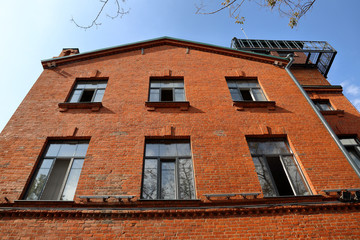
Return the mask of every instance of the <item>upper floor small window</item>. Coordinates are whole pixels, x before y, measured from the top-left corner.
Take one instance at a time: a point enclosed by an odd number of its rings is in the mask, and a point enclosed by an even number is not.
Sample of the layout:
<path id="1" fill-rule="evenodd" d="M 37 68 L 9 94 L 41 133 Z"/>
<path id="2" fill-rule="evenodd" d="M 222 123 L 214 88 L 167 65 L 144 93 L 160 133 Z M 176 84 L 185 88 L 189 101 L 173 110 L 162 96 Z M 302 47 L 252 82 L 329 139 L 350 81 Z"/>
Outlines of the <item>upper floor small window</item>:
<path id="1" fill-rule="evenodd" d="M 250 139 L 248 143 L 258 177 L 262 188 L 263 194 L 265 197 L 280 196 L 290 196 L 309 195 L 310 191 L 298 165 L 287 143 L 281 139 Z"/>
<path id="2" fill-rule="evenodd" d="M 150 84 L 149 99 L 150 102 L 178 102 L 185 101 L 184 82 L 183 80 L 150 80 Z"/>
<path id="3" fill-rule="evenodd" d="M 195 194 L 193 168 L 189 141 L 168 140 L 166 141 L 150 141 L 146 143 L 145 149 L 144 170 L 143 174 L 142 197 L 144 199 L 195 199 Z"/>
<path id="4" fill-rule="evenodd" d="M 335 110 L 330 103 L 331 102 L 327 99 L 314 99 L 312 100 L 316 107 L 319 111 L 331 111 Z"/>
<path id="5" fill-rule="evenodd" d="M 62 141 L 57 142 L 52 142 L 48 144 L 47 149 L 34 175 L 24 198 L 26 200 L 73 200 L 88 146 L 88 141 Z"/>
<path id="6" fill-rule="evenodd" d="M 233 101 L 267 101 L 259 85 L 257 80 L 243 80 L 239 79 L 241 80 L 227 80 L 227 82 Z"/>
<path id="7" fill-rule="evenodd" d="M 341 142 L 347 150 L 349 154 L 354 162 L 359 168 L 360 170 L 360 143 L 358 139 L 357 138 L 349 137 L 344 137 L 339 139 Z"/>
<path id="8" fill-rule="evenodd" d="M 72 93 L 68 101 L 68 102 L 73 103 L 82 103 L 97 102 L 101 102 L 107 85 L 107 81 L 77 81 Z"/>

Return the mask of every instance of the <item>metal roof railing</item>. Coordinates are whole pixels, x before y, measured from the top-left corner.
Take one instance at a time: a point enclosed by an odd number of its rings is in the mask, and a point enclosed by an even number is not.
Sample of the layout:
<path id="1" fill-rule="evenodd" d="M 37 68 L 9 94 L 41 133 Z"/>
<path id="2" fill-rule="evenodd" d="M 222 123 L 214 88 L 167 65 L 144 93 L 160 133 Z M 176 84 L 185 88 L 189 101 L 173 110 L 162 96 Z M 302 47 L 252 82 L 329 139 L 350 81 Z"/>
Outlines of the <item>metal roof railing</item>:
<path id="1" fill-rule="evenodd" d="M 303 41 L 281 40 L 270 40 L 248 39 L 243 39 L 233 38 L 231 43 L 231 47 L 236 49 L 241 50 L 257 52 L 268 52 L 275 51 L 279 53 L 284 52 L 302 52 L 308 57 L 301 63 L 307 66 L 316 66 L 321 73 L 326 77 L 329 71 L 336 54 L 336 50 L 329 44 L 325 41 Z"/>

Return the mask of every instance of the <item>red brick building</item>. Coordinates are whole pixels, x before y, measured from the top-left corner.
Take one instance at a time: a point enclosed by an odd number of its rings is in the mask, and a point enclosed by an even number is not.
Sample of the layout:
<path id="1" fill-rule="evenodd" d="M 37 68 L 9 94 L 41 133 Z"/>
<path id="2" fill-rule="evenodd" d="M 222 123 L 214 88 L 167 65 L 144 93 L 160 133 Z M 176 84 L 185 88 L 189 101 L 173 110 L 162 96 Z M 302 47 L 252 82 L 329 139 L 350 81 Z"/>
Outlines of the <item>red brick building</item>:
<path id="1" fill-rule="evenodd" d="M 41 61 L 45 69 L 0 135 L 0 229 L 2 238 L 129 238 L 134 239 L 247 238 L 337 238 L 352 239 L 359 238 L 360 205 L 358 201 L 360 185 L 359 177 L 360 157 L 360 114 L 343 95 L 341 86 L 333 86 L 325 79 L 336 53 L 326 42 L 277 41 L 233 39 L 232 48 L 228 48 L 164 37 L 156 39 L 82 53 L 75 49 L 64 49 L 59 57 Z M 284 58 L 289 53 L 295 54 L 293 58 Z"/>

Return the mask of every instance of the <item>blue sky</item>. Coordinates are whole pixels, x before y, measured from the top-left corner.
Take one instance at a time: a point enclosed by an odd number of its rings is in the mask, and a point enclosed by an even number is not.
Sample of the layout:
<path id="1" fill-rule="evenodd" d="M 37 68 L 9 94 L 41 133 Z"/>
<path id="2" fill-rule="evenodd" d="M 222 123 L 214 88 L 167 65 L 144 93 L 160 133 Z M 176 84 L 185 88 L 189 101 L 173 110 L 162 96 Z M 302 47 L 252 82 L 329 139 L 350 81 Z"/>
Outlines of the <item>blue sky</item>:
<path id="1" fill-rule="evenodd" d="M 38 0 L 29 1 L 22 0 L 18 1 L 4 1 L 0 10 L 0 23 L 2 35 L 0 42 L 2 49 L 0 59 L 2 95 L 0 93 L 0 129 L 1 131 L 43 70 L 39 60 L 58 56 L 62 48 L 77 47 L 82 52 L 165 36 L 196 41 L 229 47 L 232 37 L 246 38 L 240 29 L 243 27 L 248 37 L 252 39 L 303 40 L 328 41 L 338 52 L 328 76 L 330 83 L 334 85 L 343 85 L 345 96 L 360 110 L 360 50 L 357 46 L 360 38 L 360 31 L 358 13 L 360 6 L 360 0 L 318 0 L 311 11 L 302 19 L 298 27 L 294 29 L 287 27 L 288 19 L 281 17 L 275 12 L 261 8 L 253 2 L 242 8 L 241 14 L 247 18 L 244 27 L 236 24 L 230 19 L 227 10 L 215 15 L 195 15 L 195 6 L 200 0 L 189 1 L 179 0 L 166 1 L 130 0 L 124 4 L 124 8 L 130 9 L 130 13 L 121 19 L 111 20 L 105 16 L 100 19 L 102 26 L 84 31 L 70 22 L 71 16 L 80 23 L 86 24 L 90 22 L 101 4 L 98 0 L 79 0 L 75 1 L 67 0 L 58 1 Z M 203 0 L 210 10 L 215 9 L 219 1 L 213 0 Z M 111 5 L 106 12 L 112 13 Z"/>

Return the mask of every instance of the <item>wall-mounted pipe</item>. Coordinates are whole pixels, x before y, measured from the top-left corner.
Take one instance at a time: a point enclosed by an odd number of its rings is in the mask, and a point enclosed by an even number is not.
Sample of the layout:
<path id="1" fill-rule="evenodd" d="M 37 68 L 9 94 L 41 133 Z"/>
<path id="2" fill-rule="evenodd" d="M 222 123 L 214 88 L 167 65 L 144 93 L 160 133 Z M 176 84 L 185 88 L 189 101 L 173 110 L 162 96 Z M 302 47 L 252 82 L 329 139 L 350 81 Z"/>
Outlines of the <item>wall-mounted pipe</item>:
<path id="1" fill-rule="evenodd" d="M 290 68 L 294 60 L 292 54 L 288 54 L 286 58 L 289 59 L 289 62 L 285 68 L 286 71 L 300 90 L 303 95 L 321 121 L 332 137 L 352 167 L 358 176 L 360 177 L 360 170 L 355 164 L 348 152 L 342 144 L 337 136 L 325 119 L 318 109 L 317 109 L 315 105 L 298 81 L 295 77 L 290 70 Z"/>

